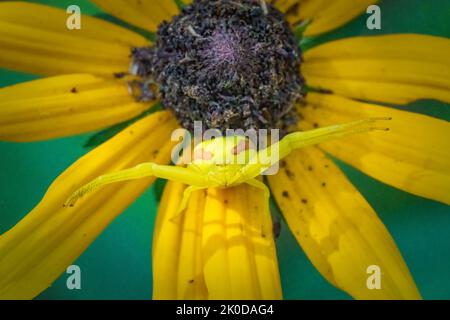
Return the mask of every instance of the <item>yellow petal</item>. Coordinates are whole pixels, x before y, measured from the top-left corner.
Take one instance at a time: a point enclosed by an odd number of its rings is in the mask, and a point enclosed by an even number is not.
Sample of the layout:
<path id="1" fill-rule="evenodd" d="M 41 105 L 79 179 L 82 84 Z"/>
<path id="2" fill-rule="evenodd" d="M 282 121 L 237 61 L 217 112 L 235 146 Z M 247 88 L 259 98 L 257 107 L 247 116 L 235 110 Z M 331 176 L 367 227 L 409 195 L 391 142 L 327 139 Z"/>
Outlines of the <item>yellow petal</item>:
<path id="1" fill-rule="evenodd" d="M 153 252 L 154 299 L 281 299 L 282 295 L 273 235 L 261 236 L 262 221 L 263 217 L 267 225 L 271 224 L 270 217 L 264 216 L 263 207 L 266 203 L 262 194 L 248 186 L 226 189 L 212 189 L 194 192 L 186 212 L 179 218 L 175 219 L 185 187 L 181 184 L 169 182 L 162 199 L 155 229 Z"/>
<path id="2" fill-rule="evenodd" d="M 318 271 L 331 283 L 357 299 L 419 299 L 420 295 L 411 276 L 409 271 L 388 231 L 367 202 L 348 180 L 338 167 L 317 148 L 309 148 L 297 152 L 285 160 L 278 175 L 269 177 L 270 186 L 288 224 L 297 240 Z M 381 270 L 381 289 L 368 289 L 368 280 L 372 273 L 368 273 L 369 266 L 378 266 Z"/>
<path id="3" fill-rule="evenodd" d="M 81 30 L 69 30 L 66 25 L 69 14 L 62 10 L 43 5 L 21 2 L 0 2 L 0 67 L 40 74 L 87 73 L 103 75 L 110 75 L 114 73 L 128 71 L 130 62 L 130 50 L 134 47 L 148 45 L 148 41 L 141 36 L 113 24 L 88 16 L 81 16 Z"/>
<path id="4" fill-rule="evenodd" d="M 156 31 L 159 24 L 165 20 L 169 20 L 179 12 L 178 8 L 174 0 L 148 0 L 144 1 L 136 0 L 117 0 L 113 1 L 107 0 L 91 0 L 103 10 L 120 19 L 143 29 L 152 31 L 152 32 Z"/>
<path id="5" fill-rule="evenodd" d="M 312 21 L 304 33 L 307 36 L 315 35 L 333 30 L 341 26 L 355 18 L 364 12 L 371 5 L 376 4 L 379 0 L 335 0 L 331 1 L 327 0 L 275 0 L 274 2 L 275 6 L 283 12 L 286 12 L 288 21 L 294 24 L 304 20 L 310 20 Z"/>
<path id="6" fill-rule="evenodd" d="M 450 139 L 450 122 L 423 115 L 375 105 L 363 103 L 332 95 L 308 94 L 307 101 L 311 106 L 299 109 L 304 118 L 300 125 L 305 129 L 315 126 L 323 126 L 371 117 L 392 117 L 393 120 L 379 125 L 390 127 L 390 132 L 375 132 L 351 137 L 323 144 L 323 149 L 367 174 L 383 182 L 413 194 L 450 204 Z"/>
<path id="7" fill-rule="evenodd" d="M 153 243 L 153 298 L 158 300 L 175 299 L 207 299 L 208 295 L 204 279 L 201 258 L 201 231 L 203 211 L 205 199 L 204 191 L 194 192 L 183 216 L 176 218 L 181 200 L 186 186 L 180 183 L 168 182 L 161 200 L 156 222 Z"/>
<path id="8" fill-rule="evenodd" d="M 72 135 L 99 129 L 135 117 L 150 107 L 150 104 L 138 103 L 130 96 L 125 82 L 114 80 L 109 80 L 86 74 L 73 74 L 32 81 L 0 89 L 0 140 L 20 142 L 41 140 Z"/>
<path id="9" fill-rule="evenodd" d="M 116 217 L 136 199 L 152 182 L 152 178 L 108 186 L 100 191 L 88 196 L 73 208 L 64 208 L 63 204 L 76 189 L 102 174 L 130 167 L 146 161 L 153 161 L 166 164 L 170 159 L 171 144 L 169 144 L 171 131 L 176 127 L 176 122 L 168 112 L 161 112 L 149 116 L 134 124 L 107 142 L 80 159 L 55 180 L 40 203 L 21 221 L 14 228 L 0 236 L 0 299 L 31 299 L 50 286 L 55 279 L 77 258 L 108 225 Z"/>
<path id="10" fill-rule="evenodd" d="M 430 98 L 450 103 L 450 40 L 443 38 L 432 36 L 409 34 L 369 37 L 358 37 L 330 42 L 312 49 L 305 54 L 305 62 L 302 68 L 302 72 L 306 78 L 308 85 L 329 90 L 337 94 L 349 97 L 366 100 L 400 104 L 404 104 L 420 99 Z"/>

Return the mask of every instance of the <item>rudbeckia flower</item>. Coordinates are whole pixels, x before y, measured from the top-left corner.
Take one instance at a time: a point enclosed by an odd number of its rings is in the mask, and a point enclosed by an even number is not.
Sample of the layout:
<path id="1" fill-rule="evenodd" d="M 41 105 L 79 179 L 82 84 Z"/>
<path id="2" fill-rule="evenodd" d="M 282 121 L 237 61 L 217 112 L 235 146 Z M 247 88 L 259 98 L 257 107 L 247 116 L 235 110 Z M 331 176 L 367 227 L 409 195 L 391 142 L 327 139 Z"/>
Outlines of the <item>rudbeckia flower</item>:
<path id="1" fill-rule="evenodd" d="M 324 43 L 300 52 L 295 37 L 310 38 L 328 32 L 354 19 L 376 1 L 265 0 L 217 1 L 196 0 L 191 3 L 177 1 L 91 0 L 95 5 L 124 22 L 119 24 L 83 14 L 79 31 L 66 28 L 67 11 L 43 5 L 17 1 L 1 1 L 0 6 L 0 67 L 47 77 L 0 89 L 0 140 L 10 142 L 29 142 L 69 136 L 107 128 L 119 123 L 124 129 L 79 159 L 54 181 L 38 205 L 15 226 L 0 237 L 0 299 L 32 299 L 47 289 L 87 248 L 113 220 L 129 206 L 155 181 L 154 177 L 109 185 L 100 191 L 87 195 L 72 208 L 62 206 L 76 190 L 99 176 L 145 163 L 170 164 L 172 147 L 171 133 L 181 126 L 189 129 L 192 121 L 198 119 L 208 127 L 262 127 L 304 131 L 369 118 L 391 117 L 389 133 L 372 132 L 347 137 L 296 151 L 280 162 L 280 172 L 265 179 L 293 235 L 314 266 L 327 281 L 356 299 L 420 299 L 421 295 L 392 237 L 372 207 L 349 180 L 333 159 L 337 159 L 386 184 L 418 196 L 450 205 L 450 124 L 445 120 L 388 106 L 406 104 L 424 98 L 450 103 L 450 40 L 438 36 L 415 34 L 397 34 L 346 38 Z M 158 211 L 154 233 L 152 254 L 154 299 L 283 299 L 274 236 L 258 232 L 262 218 L 271 225 L 270 217 L 262 214 L 270 206 L 262 192 L 247 185 L 224 188 L 212 188 L 193 192 L 180 219 L 174 220 L 187 185 L 171 180 L 165 187 Z M 379 267 L 382 275 L 382 287 L 374 290 L 368 286 L 369 266 Z M 209 84 L 223 91 L 206 90 Z"/>

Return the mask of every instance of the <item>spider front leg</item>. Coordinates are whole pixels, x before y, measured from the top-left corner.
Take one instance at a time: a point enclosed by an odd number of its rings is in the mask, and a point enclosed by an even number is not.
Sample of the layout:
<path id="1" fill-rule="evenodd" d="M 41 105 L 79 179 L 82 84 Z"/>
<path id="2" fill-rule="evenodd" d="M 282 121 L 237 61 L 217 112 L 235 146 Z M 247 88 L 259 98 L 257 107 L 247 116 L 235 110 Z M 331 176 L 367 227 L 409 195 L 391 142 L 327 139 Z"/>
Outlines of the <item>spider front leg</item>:
<path id="1" fill-rule="evenodd" d="M 378 118 L 370 118 L 343 124 L 334 125 L 309 131 L 302 131 L 289 134 L 280 141 L 265 149 L 259 151 L 255 157 L 237 173 L 231 181 L 232 184 L 237 184 L 245 182 L 260 175 L 294 151 L 305 147 L 319 144 L 328 141 L 356 134 L 378 130 L 387 132 L 390 128 L 376 126 L 375 124 L 380 121 L 392 120 L 386 116 Z"/>
<path id="2" fill-rule="evenodd" d="M 79 199 L 87 194 L 94 192 L 107 185 L 119 182 L 134 180 L 152 176 L 169 180 L 182 182 L 183 183 L 194 186 L 207 186 L 208 181 L 207 177 L 205 177 L 200 173 L 187 168 L 174 166 L 160 165 L 153 163 L 144 163 L 133 168 L 120 171 L 100 176 L 91 182 L 82 187 L 72 194 L 64 204 L 64 206 L 68 206 L 73 207 Z"/>
<path id="3" fill-rule="evenodd" d="M 379 130 L 380 131 L 389 131 L 389 128 L 376 126 L 375 124 L 380 121 L 393 120 L 388 117 L 379 117 L 377 118 L 370 118 L 351 122 L 343 124 L 334 125 L 309 131 L 294 132 L 286 136 L 278 143 L 270 147 L 270 154 L 278 152 L 277 158 L 281 160 L 289 155 L 291 152 L 308 146 L 315 145 L 328 141 L 333 140 L 347 136 Z"/>

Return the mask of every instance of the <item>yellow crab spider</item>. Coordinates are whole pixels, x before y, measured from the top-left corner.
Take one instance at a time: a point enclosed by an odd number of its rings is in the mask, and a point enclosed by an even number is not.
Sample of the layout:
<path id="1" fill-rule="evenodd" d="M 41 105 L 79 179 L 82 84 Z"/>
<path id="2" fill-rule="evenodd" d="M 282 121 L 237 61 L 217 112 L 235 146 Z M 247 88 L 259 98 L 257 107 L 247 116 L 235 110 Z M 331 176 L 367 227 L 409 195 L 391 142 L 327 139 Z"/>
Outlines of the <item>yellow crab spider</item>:
<path id="1" fill-rule="evenodd" d="M 186 207 L 191 193 L 196 190 L 211 188 L 223 188 L 236 186 L 245 183 L 259 189 L 263 190 L 265 197 L 269 199 L 270 193 L 268 187 L 256 178 L 295 150 L 345 136 L 349 135 L 377 130 L 389 130 L 385 128 L 375 127 L 375 122 L 382 120 L 390 120 L 390 118 L 371 118 L 343 124 L 336 125 L 303 132 L 295 132 L 287 135 L 278 142 L 265 149 L 258 151 L 250 146 L 250 142 L 245 136 L 237 136 L 218 138 L 199 143 L 194 149 L 194 160 L 185 167 L 166 165 L 160 165 L 153 163 L 143 163 L 133 168 L 101 176 L 84 186 L 71 195 L 64 205 L 73 207 L 80 198 L 109 184 L 152 176 L 169 180 L 181 182 L 190 186 L 185 191 L 179 210 L 180 215 Z M 264 159 L 276 159 L 272 161 L 261 161 L 264 154 Z"/>

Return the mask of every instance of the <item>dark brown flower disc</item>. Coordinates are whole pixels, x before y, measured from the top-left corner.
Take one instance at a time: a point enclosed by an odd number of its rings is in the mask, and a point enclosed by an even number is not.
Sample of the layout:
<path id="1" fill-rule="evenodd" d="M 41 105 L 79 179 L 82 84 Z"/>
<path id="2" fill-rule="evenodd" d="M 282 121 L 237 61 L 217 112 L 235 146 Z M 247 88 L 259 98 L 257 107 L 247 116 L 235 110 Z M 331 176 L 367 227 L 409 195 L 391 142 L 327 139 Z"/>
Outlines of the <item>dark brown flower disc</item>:
<path id="1" fill-rule="evenodd" d="M 195 121 L 202 121 L 204 128 L 230 129 L 262 129 L 284 128 L 295 120 L 293 115 L 295 103 L 302 98 L 303 80 L 300 74 L 301 54 L 297 40 L 281 12 L 269 4 L 263 6 L 259 0 L 218 0 L 196 0 L 170 22 L 165 22 L 160 25 L 153 47 L 133 49 L 134 71 L 143 79 L 143 83 L 153 83 L 158 85 L 160 98 L 164 107 L 173 110 L 182 126 L 192 131 Z"/>

